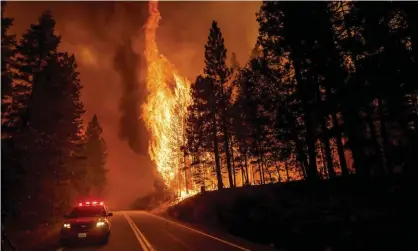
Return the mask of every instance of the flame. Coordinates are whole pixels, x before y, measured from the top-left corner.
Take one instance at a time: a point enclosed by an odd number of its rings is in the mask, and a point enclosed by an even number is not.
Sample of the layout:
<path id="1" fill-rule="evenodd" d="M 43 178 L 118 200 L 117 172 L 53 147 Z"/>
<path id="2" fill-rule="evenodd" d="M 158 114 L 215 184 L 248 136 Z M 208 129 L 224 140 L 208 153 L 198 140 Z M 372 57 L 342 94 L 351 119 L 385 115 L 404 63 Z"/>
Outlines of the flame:
<path id="1" fill-rule="evenodd" d="M 182 191 L 181 189 L 178 197 L 178 201 L 181 201 L 194 195 L 199 193 L 199 191 L 197 190 L 188 190 L 182 189 Z"/>
<path id="2" fill-rule="evenodd" d="M 143 117 L 147 128 L 151 134 L 151 138 L 149 144 L 149 155 L 156 165 L 158 171 L 164 180 L 167 186 L 176 187 L 180 198 L 184 198 L 192 194 L 193 189 L 186 193 L 185 184 L 181 184 L 181 179 L 184 172 L 179 170 L 185 166 L 185 157 L 181 148 L 185 142 L 185 121 L 187 114 L 187 107 L 192 103 L 190 92 L 190 82 L 179 74 L 174 67 L 165 56 L 159 53 L 158 47 L 156 41 L 156 31 L 159 25 L 161 18 L 158 6 L 158 1 L 149 1 L 149 17 L 145 26 L 145 57 L 147 65 L 147 86 L 148 94 L 147 101 L 143 107 Z"/>

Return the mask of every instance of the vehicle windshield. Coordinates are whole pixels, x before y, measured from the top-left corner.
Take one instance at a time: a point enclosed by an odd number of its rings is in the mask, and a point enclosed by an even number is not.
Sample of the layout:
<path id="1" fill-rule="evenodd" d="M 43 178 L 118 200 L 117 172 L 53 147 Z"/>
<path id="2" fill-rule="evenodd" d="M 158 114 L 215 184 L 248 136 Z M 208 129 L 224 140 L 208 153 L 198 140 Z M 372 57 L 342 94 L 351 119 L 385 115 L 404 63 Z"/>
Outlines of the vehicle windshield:
<path id="1" fill-rule="evenodd" d="M 102 217 L 106 216 L 106 213 L 103 206 L 80 206 L 82 207 L 77 207 L 73 209 L 71 213 L 69 215 L 70 218 L 87 217 Z"/>

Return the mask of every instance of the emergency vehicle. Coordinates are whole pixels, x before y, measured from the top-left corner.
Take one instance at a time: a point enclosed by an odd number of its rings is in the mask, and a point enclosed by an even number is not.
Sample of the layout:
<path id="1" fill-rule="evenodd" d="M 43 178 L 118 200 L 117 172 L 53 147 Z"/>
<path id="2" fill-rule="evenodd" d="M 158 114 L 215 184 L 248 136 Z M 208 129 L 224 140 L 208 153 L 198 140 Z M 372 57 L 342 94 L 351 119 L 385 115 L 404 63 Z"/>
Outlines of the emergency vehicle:
<path id="1" fill-rule="evenodd" d="M 111 231 L 111 223 L 110 219 L 113 215 L 102 201 L 85 201 L 83 202 L 79 202 L 72 210 L 69 214 L 64 216 L 65 219 L 60 232 L 60 241 L 63 246 L 86 240 L 94 240 L 99 242 L 102 244 L 107 244 Z"/>

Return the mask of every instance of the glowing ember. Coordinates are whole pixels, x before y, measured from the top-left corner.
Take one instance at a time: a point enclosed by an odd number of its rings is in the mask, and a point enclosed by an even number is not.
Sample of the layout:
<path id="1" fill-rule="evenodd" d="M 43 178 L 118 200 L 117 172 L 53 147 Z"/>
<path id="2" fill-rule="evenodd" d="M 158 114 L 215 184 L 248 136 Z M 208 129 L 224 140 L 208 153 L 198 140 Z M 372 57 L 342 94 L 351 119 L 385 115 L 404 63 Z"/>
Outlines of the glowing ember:
<path id="1" fill-rule="evenodd" d="M 190 83 L 187 79 L 180 76 L 168 59 L 159 53 L 156 41 L 156 32 L 161 18 L 157 1 L 149 1 L 149 17 L 145 27 L 146 31 L 145 36 L 146 41 L 145 48 L 145 54 L 147 65 L 147 82 L 148 96 L 146 104 L 143 107 L 143 115 L 147 128 L 151 132 L 151 137 L 149 149 L 149 154 L 151 158 L 155 163 L 159 172 L 165 181 L 166 185 L 178 188 L 180 197 L 186 196 L 181 191 L 185 190 L 180 183 L 182 173 L 179 169 L 184 167 L 184 154 L 181 148 L 184 143 L 184 127 L 185 117 L 187 113 L 187 106 L 191 104 L 190 89 Z"/>

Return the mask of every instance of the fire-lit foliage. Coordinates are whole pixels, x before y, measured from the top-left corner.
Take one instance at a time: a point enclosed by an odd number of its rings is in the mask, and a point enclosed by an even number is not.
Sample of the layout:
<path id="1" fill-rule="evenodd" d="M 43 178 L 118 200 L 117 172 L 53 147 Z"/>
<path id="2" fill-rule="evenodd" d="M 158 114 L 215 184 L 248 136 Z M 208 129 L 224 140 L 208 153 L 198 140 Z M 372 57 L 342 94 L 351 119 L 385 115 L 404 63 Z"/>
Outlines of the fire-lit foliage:
<path id="1" fill-rule="evenodd" d="M 298 179 L 314 180 L 329 179 L 338 182 L 336 178 L 357 175 L 364 178 L 402 173 L 409 177 L 416 176 L 418 163 L 417 98 L 418 27 L 416 16 L 417 5 L 393 2 L 378 3 L 344 2 L 312 2 L 301 5 L 284 1 L 265 1 L 256 17 L 260 27 L 257 43 L 250 59 L 240 68 L 236 62 L 229 66 L 221 27 L 214 20 L 205 47 L 205 70 L 192 84 L 179 73 L 166 57 L 160 54 L 156 41 L 156 32 L 161 18 L 156 0 L 149 4 L 149 17 L 145 27 L 145 57 L 147 65 L 147 102 L 143 105 L 142 116 L 150 133 L 149 153 L 166 185 L 176 192 L 181 199 L 196 193 L 199 187 L 209 190 L 219 188 L 292 181 Z M 2 210 L 14 213 L 13 217 L 34 227 L 49 220 L 51 215 L 60 215 L 81 191 L 88 191 L 90 187 L 83 148 L 85 144 L 85 134 L 81 133 L 83 108 L 80 98 L 81 83 L 78 75 L 75 57 L 59 51 L 60 38 L 55 31 L 55 21 L 47 11 L 16 43 L 14 34 L 7 34 L 13 20 L 2 16 L 2 153 L 2 182 L 7 189 Z M 89 58 L 89 51 L 82 51 L 80 55 Z M 99 63 L 90 58 L 88 65 Z"/>
<path id="2" fill-rule="evenodd" d="M 189 107 L 186 151 L 189 159 L 184 168 L 193 174 L 192 181 L 208 189 L 239 186 L 246 184 L 261 184 L 304 179 L 316 180 L 333 179 L 338 176 L 346 177 L 355 173 L 361 176 L 397 172 L 401 169 L 411 171 L 416 159 L 413 155 L 398 156 L 397 151 L 404 148 L 409 153 L 416 148 L 416 100 L 416 91 L 408 77 L 415 75 L 409 69 L 417 64 L 412 59 L 416 50 L 409 41 L 415 34 L 409 27 L 415 25 L 405 5 L 389 4 L 376 5 L 377 9 L 358 3 L 311 3 L 305 9 L 292 3 L 264 2 L 257 16 L 260 28 L 257 44 L 248 63 L 243 68 L 231 66 L 225 71 L 226 52 L 222 34 L 214 21 L 205 48 L 205 71 L 191 86 L 193 105 Z M 402 56 L 404 68 L 392 64 L 388 58 L 392 55 Z M 311 21 L 307 24 L 300 21 L 301 12 Z M 379 83 L 387 83 L 387 89 L 379 89 Z M 352 96 L 358 96 L 358 102 L 352 103 Z M 402 26 L 406 20 L 410 21 L 410 26 Z M 228 97 L 232 87 L 234 98 Z M 378 30 L 380 39 L 373 38 Z M 233 68 L 236 74 L 230 74 Z M 405 78 L 405 84 L 399 81 Z"/>
<path id="3" fill-rule="evenodd" d="M 157 1 L 149 1 L 149 16 L 145 30 L 145 54 L 147 65 L 147 81 L 148 97 L 146 103 L 143 107 L 143 117 L 152 136 L 149 145 L 149 154 L 151 158 L 155 163 L 159 173 L 161 174 L 168 186 L 174 186 L 179 188 L 179 190 L 185 190 L 179 184 L 180 177 L 183 173 L 179 170 L 184 169 L 185 160 L 183 148 L 185 140 L 185 121 L 187 113 L 187 107 L 191 104 L 190 91 L 190 82 L 179 74 L 167 58 L 160 54 L 158 48 L 156 41 L 156 32 L 161 18 Z"/>

